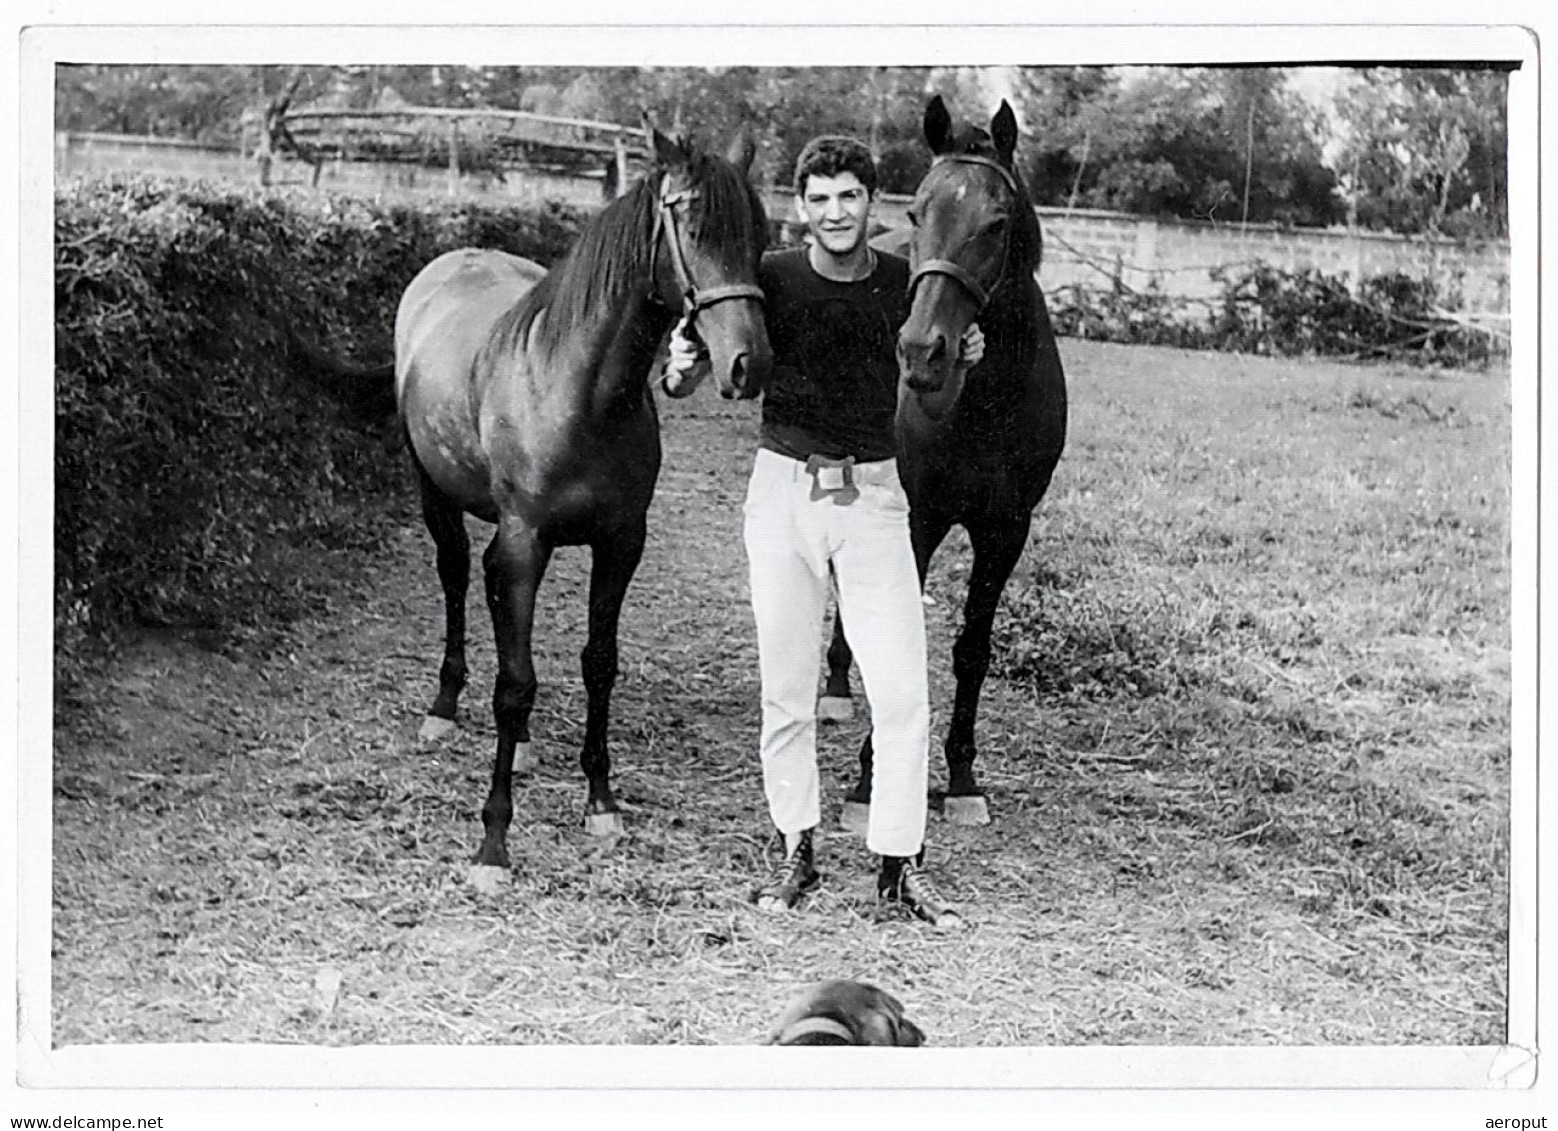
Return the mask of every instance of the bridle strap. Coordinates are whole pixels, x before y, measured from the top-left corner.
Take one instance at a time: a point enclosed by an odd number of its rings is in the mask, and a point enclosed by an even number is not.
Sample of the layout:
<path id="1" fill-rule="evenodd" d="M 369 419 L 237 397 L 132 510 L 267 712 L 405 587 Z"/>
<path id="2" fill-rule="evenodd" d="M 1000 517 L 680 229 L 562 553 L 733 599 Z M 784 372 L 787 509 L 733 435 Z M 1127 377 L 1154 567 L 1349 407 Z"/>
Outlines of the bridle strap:
<path id="1" fill-rule="evenodd" d="M 998 290 L 1004 280 L 1008 244 L 1003 244 L 1002 261 L 993 286 L 988 289 L 968 270 L 951 259 L 928 259 L 917 265 L 911 274 L 907 290 L 911 299 L 919 282 L 927 276 L 942 275 L 952 278 L 965 288 L 975 299 L 980 312 L 987 306 L 994 291 Z M 980 154 L 945 153 L 934 157 L 932 169 L 944 164 L 979 165 L 996 171 L 1013 196 L 1014 205 L 1020 198 L 1015 178 L 1009 169 L 994 159 Z"/>
<path id="2" fill-rule="evenodd" d="M 914 270 L 909 285 L 909 292 L 912 298 L 916 285 L 925 277 L 931 275 L 945 275 L 954 279 L 969 291 L 974 298 L 980 310 L 989 304 L 990 293 L 969 271 L 951 259 L 931 259 L 923 262 Z"/>
<path id="3" fill-rule="evenodd" d="M 651 253 L 651 288 L 662 232 L 668 246 L 682 296 L 684 316 L 691 318 L 700 311 L 721 302 L 736 299 L 749 299 L 760 303 L 765 299 L 761 288 L 753 284 L 730 284 L 699 290 L 693 280 L 682 245 L 676 206 L 697 197 L 699 193 L 693 188 L 674 192 L 662 190 L 656 214 Z"/>
<path id="4" fill-rule="evenodd" d="M 677 218 L 676 205 L 689 201 L 697 197 L 697 190 L 687 189 L 679 192 L 663 191 L 660 197 L 656 218 L 656 238 L 652 248 L 651 263 L 651 283 L 653 283 L 653 270 L 662 231 L 665 236 L 679 285 L 683 295 L 684 308 L 689 307 L 696 289 L 686 262 Z"/>
<path id="5" fill-rule="evenodd" d="M 760 287 L 750 284 L 728 284 L 721 286 L 692 291 L 689 296 L 684 296 L 684 301 L 690 300 L 689 313 L 694 313 L 723 301 L 740 298 L 748 298 L 762 303 L 765 297 Z"/>
<path id="6" fill-rule="evenodd" d="M 1011 192 L 1016 195 L 1018 191 L 1015 178 L 1008 168 L 995 159 L 981 154 L 953 153 L 945 153 L 936 156 L 932 163 L 932 168 L 944 164 L 968 164 L 985 166 L 996 171 Z"/>

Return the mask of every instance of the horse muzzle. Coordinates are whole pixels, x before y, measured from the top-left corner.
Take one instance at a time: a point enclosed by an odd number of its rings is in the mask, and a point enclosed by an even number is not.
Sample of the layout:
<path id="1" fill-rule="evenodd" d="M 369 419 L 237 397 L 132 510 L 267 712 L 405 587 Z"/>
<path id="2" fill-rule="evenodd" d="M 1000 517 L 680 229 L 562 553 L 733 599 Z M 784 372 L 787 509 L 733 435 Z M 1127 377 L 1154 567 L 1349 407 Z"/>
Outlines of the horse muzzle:
<path id="1" fill-rule="evenodd" d="M 722 398 L 746 400 L 754 398 L 766 387 L 772 366 L 771 355 L 759 352 L 741 351 L 732 357 L 725 372 L 719 375 L 718 384 Z"/>
<path id="2" fill-rule="evenodd" d="M 909 389 L 916 394 L 935 396 L 945 389 L 953 377 L 954 345 L 941 331 L 933 330 L 924 336 L 900 336 L 897 353 L 901 377 Z"/>

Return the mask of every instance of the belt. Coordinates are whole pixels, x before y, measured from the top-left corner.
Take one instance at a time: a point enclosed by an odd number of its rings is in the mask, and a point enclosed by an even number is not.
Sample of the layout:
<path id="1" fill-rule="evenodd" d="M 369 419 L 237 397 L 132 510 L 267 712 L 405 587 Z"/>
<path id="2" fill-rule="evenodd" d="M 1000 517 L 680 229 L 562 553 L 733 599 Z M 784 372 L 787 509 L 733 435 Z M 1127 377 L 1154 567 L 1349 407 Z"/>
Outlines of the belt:
<path id="1" fill-rule="evenodd" d="M 829 499 L 836 505 L 849 505 L 859 497 L 859 484 L 866 483 L 897 482 L 896 459 L 891 457 L 879 460 L 858 461 L 852 455 L 837 459 L 816 454 L 800 460 L 764 446 L 759 453 L 771 459 L 783 460 L 794 480 L 806 475 L 811 481 L 810 498 L 814 501 Z"/>

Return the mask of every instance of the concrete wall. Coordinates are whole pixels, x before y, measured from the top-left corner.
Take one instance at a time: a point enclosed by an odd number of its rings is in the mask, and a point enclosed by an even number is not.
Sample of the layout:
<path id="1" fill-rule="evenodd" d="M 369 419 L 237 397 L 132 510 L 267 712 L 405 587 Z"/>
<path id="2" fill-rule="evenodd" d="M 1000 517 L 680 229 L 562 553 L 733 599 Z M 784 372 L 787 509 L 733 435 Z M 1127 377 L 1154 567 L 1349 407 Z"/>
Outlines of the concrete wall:
<path id="1" fill-rule="evenodd" d="M 1429 241 L 1376 233 L 1307 229 L 1276 229 L 1254 225 L 1242 232 L 1238 224 L 1202 224 L 1100 214 L 1070 215 L 1059 209 L 1039 209 L 1046 244 L 1041 280 L 1048 288 L 1076 284 L 1086 287 L 1108 287 L 1116 276 L 1133 291 L 1153 287 L 1189 300 L 1214 300 L 1222 286 L 1210 276 L 1213 269 L 1246 267 L 1259 260 L 1289 271 L 1313 269 L 1329 275 L 1345 276 L 1354 284 L 1368 277 L 1395 272 L 1436 279 L 1445 295 L 1458 292 L 1463 310 L 1484 314 L 1507 314 L 1509 307 L 1509 249 L 1506 243 L 1467 248 L 1448 241 Z"/>
<path id="2" fill-rule="evenodd" d="M 1087 289 L 1111 288 L 1115 280 L 1136 291 L 1152 287 L 1194 303 L 1212 301 L 1221 291 L 1210 270 L 1248 266 L 1258 260 L 1289 270 L 1312 268 L 1356 282 L 1370 276 L 1397 271 L 1436 279 L 1445 295 L 1459 292 L 1463 312 L 1497 319 L 1509 311 L 1509 249 L 1506 242 L 1477 248 L 1371 233 L 1305 229 L 1240 228 L 1239 224 L 1168 221 L 1120 214 L 1040 208 L 1046 249 L 1039 279 L 1048 292 L 1075 285 Z M 446 169 L 357 162 L 328 162 L 320 168 L 317 187 L 408 200 L 470 196 L 523 203 L 553 198 L 581 207 L 596 207 L 604 201 L 602 180 L 525 171 L 500 179 L 473 174 L 452 179 Z M 94 134 L 56 134 L 55 169 L 59 179 L 118 171 L 259 183 L 259 168 L 254 159 L 237 151 L 166 139 Z M 313 184 L 312 168 L 283 159 L 271 165 L 271 184 Z M 884 197 L 877 213 L 887 227 L 903 227 L 908 197 Z M 781 224 L 793 218 L 791 194 L 772 190 L 766 195 L 770 216 Z"/>
<path id="3" fill-rule="evenodd" d="M 504 178 L 478 174 L 462 175 L 452 181 L 447 169 L 367 162 L 329 161 L 320 166 L 316 182 L 313 167 L 284 158 L 271 163 L 270 184 L 285 186 L 312 185 L 324 189 L 408 200 L 455 197 L 496 198 L 511 202 L 527 203 L 553 199 L 588 208 L 603 202 L 603 178 L 559 176 L 537 171 L 509 174 Z M 233 149 L 168 139 L 116 135 L 58 133 L 55 137 L 55 170 L 58 180 L 120 172 L 260 184 L 260 166 L 255 158 Z"/>

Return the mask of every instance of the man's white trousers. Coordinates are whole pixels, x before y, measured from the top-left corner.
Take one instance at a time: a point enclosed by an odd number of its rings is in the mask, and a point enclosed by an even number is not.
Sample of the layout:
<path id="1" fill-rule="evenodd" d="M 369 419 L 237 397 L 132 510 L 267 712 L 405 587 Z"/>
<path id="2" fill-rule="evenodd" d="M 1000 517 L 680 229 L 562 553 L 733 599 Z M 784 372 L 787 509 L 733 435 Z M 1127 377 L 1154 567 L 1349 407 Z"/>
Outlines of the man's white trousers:
<path id="1" fill-rule="evenodd" d="M 856 465 L 852 470 L 859 497 L 842 506 L 830 495 L 813 498 L 814 477 L 802 462 L 759 448 L 744 505 L 751 598 L 758 638 L 762 702 L 760 751 L 766 796 L 775 826 L 789 834 L 820 824 L 816 709 L 822 626 L 829 592 L 831 563 L 848 641 L 858 664 L 870 708 L 875 756 L 867 847 L 880 855 L 914 856 L 922 846 L 925 827 L 929 717 L 924 615 L 908 526 L 908 504 L 893 460 Z"/>

